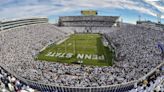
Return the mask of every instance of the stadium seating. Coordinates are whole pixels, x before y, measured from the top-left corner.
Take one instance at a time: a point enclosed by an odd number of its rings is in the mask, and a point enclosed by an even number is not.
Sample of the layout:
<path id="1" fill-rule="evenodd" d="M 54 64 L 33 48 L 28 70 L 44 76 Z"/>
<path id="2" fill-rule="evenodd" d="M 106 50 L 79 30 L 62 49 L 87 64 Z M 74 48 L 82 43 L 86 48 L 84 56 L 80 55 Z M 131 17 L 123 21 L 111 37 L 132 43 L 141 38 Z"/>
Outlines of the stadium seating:
<path id="1" fill-rule="evenodd" d="M 68 33 L 74 33 L 74 29 L 80 32 L 86 31 L 85 28 L 80 30 L 80 28 L 76 27 L 64 28 L 66 27 L 60 28 L 54 25 L 46 23 L 41 23 L 43 24 L 28 25 L 21 27 L 6 30 L 0 33 L 0 66 L 4 65 L 10 73 L 25 79 L 25 81 L 30 87 L 39 89 L 40 90 L 58 90 L 58 92 L 67 92 L 67 90 L 72 90 L 72 92 L 80 92 L 84 91 L 97 92 L 103 92 L 111 90 L 119 92 L 120 91 L 125 91 L 129 90 L 133 88 L 135 83 L 139 81 L 144 76 L 150 72 L 159 65 L 163 63 L 162 59 L 160 55 L 160 50 L 156 46 L 158 41 L 164 41 L 164 33 L 160 31 L 156 30 L 149 30 L 146 28 L 136 25 L 126 24 L 118 28 L 113 28 L 103 27 L 102 29 L 98 27 L 93 28 L 91 32 L 101 32 L 108 37 L 110 42 L 115 46 L 115 51 L 117 58 L 121 57 L 121 59 L 115 61 L 113 66 L 106 66 L 102 67 L 92 66 L 85 66 L 77 65 L 69 64 L 71 65 L 65 64 L 57 63 L 42 61 L 35 61 L 33 57 L 39 53 L 41 49 L 50 44 L 50 43 L 54 43 L 59 41 L 72 34 Z M 100 30 L 104 30 L 103 32 Z"/>
<path id="2" fill-rule="evenodd" d="M 35 90 L 31 88 L 25 84 L 24 84 L 13 76 L 6 71 L 2 68 L 0 66 L 0 92 L 17 92 L 18 91 L 23 92 L 21 91 L 26 92 L 34 92 Z"/>
<path id="3" fill-rule="evenodd" d="M 109 27 L 113 26 L 116 22 L 115 21 L 120 17 L 116 16 L 61 16 L 63 17 L 59 17 L 59 24 L 58 22 L 59 26 L 75 27 L 90 27 L 88 26 L 97 27 Z"/>

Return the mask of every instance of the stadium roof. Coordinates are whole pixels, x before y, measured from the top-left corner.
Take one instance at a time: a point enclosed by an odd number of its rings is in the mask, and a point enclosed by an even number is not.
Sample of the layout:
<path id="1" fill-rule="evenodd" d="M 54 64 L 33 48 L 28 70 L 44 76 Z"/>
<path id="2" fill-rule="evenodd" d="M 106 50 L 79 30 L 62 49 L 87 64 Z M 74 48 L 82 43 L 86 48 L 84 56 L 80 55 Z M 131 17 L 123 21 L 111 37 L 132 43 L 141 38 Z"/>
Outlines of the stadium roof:
<path id="1" fill-rule="evenodd" d="M 39 17 L 33 16 L 35 17 L 26 17 L 16 18 L 8 19 L 4 19 L 0 20 L 2 22 L 13 21 L 20 20 L 29 19 L 42 18 L 49 18 L 47 17 Z"/>

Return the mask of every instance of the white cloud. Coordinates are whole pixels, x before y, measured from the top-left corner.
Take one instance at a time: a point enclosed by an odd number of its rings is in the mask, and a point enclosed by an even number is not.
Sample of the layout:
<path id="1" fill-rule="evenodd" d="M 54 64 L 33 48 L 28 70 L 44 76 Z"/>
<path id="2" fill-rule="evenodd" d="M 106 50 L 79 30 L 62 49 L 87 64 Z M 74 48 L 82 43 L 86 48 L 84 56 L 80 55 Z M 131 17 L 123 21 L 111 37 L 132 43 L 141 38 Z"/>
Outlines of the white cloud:
<path id="1" fill-rule="evenodd" d="M 0 18 L 14 18 L 18 17 L 35 16 L 44 16 L 59 15 L 64 13 L 65 12 L 79 10 L 79 11 L 82 9 L 99 9 L 104 8 L 115 9 L 115 8 L 120 9 L 126 9 L 138 11 L 138 12 L 148 14 L 154 16 L 156 16 L 156 11 L 150 8 L 148 8 L 142 5 L 139 4 L 143 3 L 136 0 L 132 1 L 134 0 L 15 0 L 18 2 L 14 3 L 10 3 L 13 1 L 16 1 L 14 0 L 0 0 L 0 12 Z M 146 3 L 152 5 L 156 8 L 162 12 L 164 12 L 164 7 L 160 5 L 159 5 L 154 1 L 160 1 L 158 0 L 145 0 Z M 1 6 L 1 5 L 5 4 L 9 4 L 8 6 L 4 7 Z M 17 6 L 15 5 L 16 3 L 17 5 Z M 162 17 L 163 19 L 163 16 Z"/>
<path id="2" fill-rule="evenodd" d="M 164 19 L 164 15 L 162 15 L 161 18 Z"/>
<path id="3" fill-rule="evenodd" d="M 163 13 L 164 13 L 164 6 L 159 5 L 159 4 L 156 2 L 161 0 L 159 0 L 145 0 L 146 2 L 152 5 L 157 8 L 157 9 Z M 163 0 L 163 2 L 164 2 L 164 1 Z"/>

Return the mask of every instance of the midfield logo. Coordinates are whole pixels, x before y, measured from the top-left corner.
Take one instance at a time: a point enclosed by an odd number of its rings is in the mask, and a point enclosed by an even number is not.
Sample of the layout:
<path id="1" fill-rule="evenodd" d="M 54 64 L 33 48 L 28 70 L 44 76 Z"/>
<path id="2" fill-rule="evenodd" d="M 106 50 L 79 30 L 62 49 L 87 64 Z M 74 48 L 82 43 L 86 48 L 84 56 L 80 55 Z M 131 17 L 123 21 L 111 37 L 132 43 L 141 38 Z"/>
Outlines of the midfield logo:
<path id="1" fill-rule="evenodd" d="M 86 59 L 99 60 L 105 60 L 105 59 L 104 55 L 90 54 L 78 54 L 74 55 L 73 53 L 65 53 L 53 52 L 49 52 L 44 56 L 50 57 L 63 58 L 72 58 L 74 56 L 78 59 Z"/>

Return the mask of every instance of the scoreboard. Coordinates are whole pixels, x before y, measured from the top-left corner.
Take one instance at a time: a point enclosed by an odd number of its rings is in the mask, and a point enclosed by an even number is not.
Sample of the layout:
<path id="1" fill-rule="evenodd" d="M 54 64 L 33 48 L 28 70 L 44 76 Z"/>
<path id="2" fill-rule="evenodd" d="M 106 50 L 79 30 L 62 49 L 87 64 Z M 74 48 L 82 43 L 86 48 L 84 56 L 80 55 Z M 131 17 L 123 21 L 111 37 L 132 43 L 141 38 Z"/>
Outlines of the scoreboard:
<path id="1" fill-rule="evenodd" d="M 82 15 L 87 16 L 94 16 L 98 14 L 96 10 L 82 10 L 81 13 Z"/>

